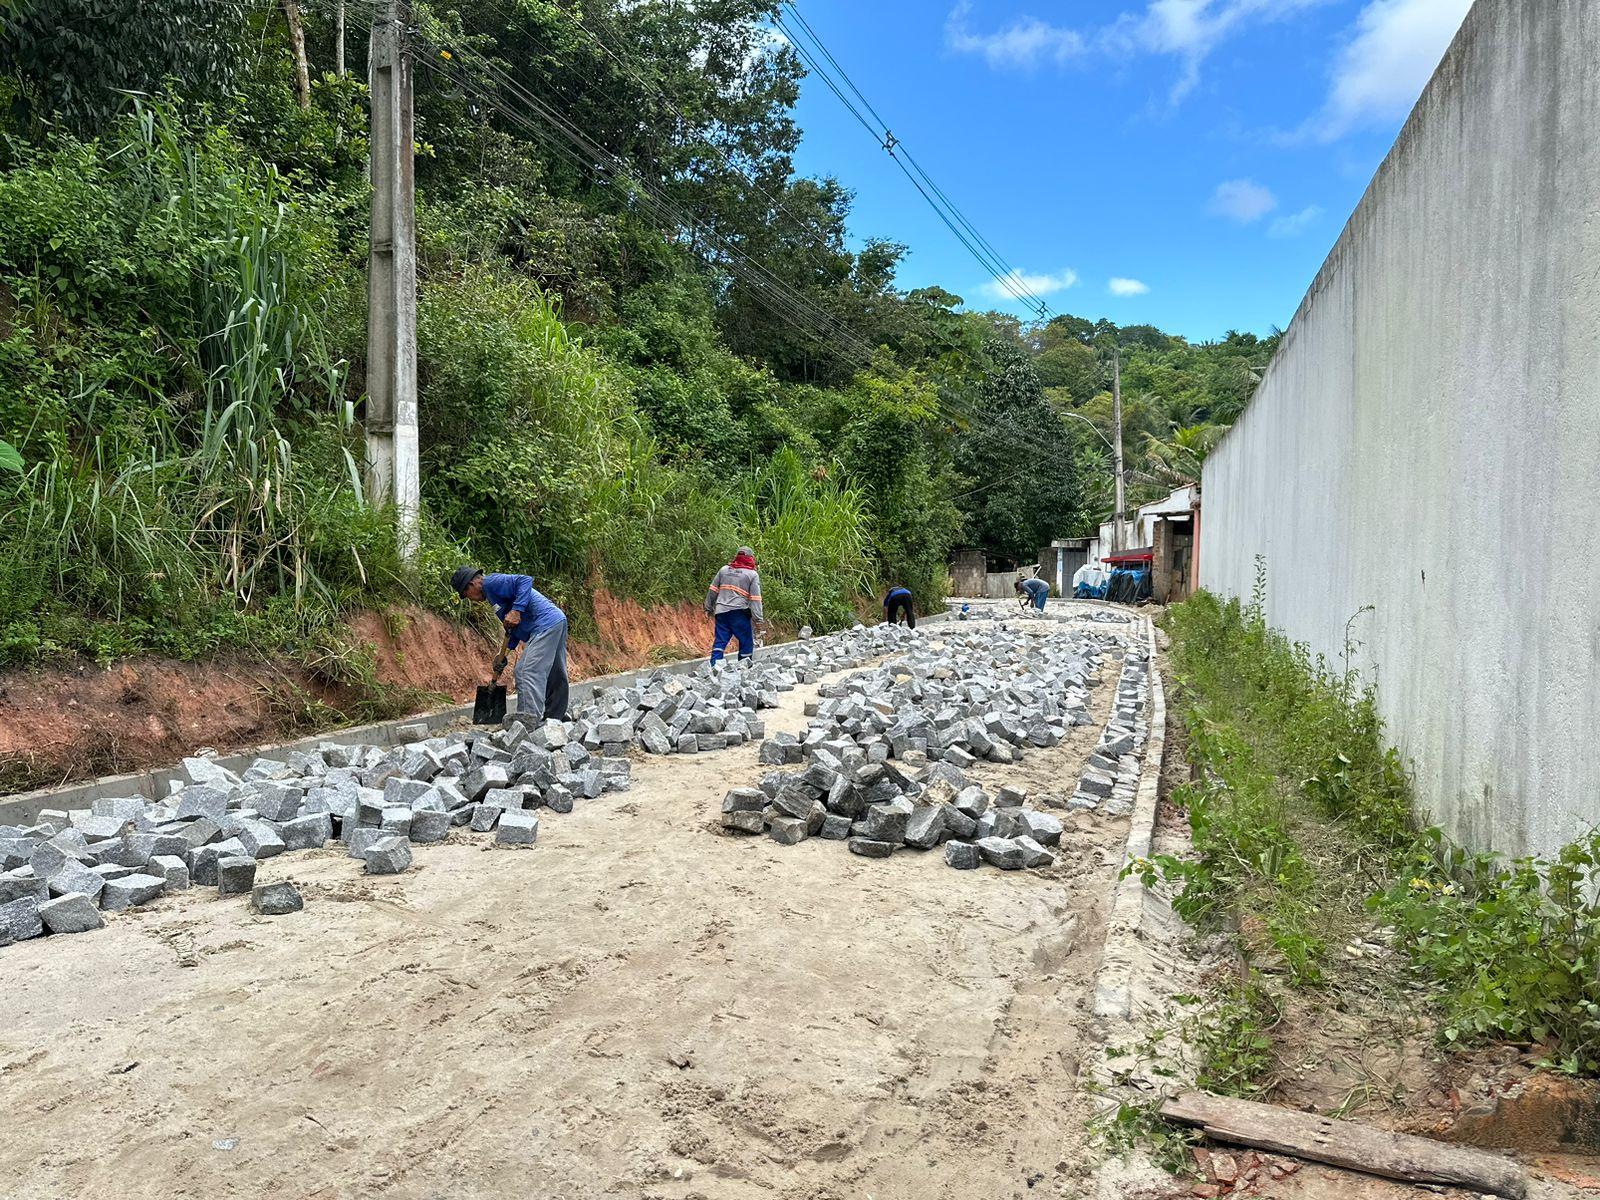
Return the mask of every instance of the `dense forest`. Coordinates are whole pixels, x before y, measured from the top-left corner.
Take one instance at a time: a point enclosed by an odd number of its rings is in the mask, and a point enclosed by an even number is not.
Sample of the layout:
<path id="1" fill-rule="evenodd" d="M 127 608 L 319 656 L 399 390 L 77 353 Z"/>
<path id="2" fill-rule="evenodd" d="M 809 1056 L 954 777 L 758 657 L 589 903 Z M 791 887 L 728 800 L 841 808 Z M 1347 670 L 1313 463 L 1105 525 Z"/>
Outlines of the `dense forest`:
<path id="1" fill-rule="evenodd" d="M 399 561 L 390 513 L 367 501 L 362 472 L 369 0 L 13 0 L 0 19 L 0 665 L 83 651 L 104 660 L 146 650 L 194 658 L 221 647 L 296 649 L 353 610 L 406 600 L 448 609 L 441 571 L 464 558 L 531 573 L 581 624 L 596 587 L 652 602 L 693 598 L 739 542 L 758 548 L 771 612 L 781 621 L 837 624 L 886 580 L 937 601 L 951 547 L 968 543 L 1028 562 L 1048 539 L 1088 531 L 1111 510 L 1109 363 L 1119 355 L 1134 497 L 1192 478 L 1217 433 L 1241 410 L 1277 342 L 1244 334 L 1197 346 L 1153 328 L 1059 316 L 1038 324 L 971 309 L 951 291 L 896 287 L 905 248 L 887 230 L 847 232 L 852 194 L 837 180 L 796 176 L 794 104 L 805 75 L 791 46 L 771 34 L 771 1 L 479 0 L 413 5 L 419 261 L 418 347 L 425 515 L 419 570 Z"/>

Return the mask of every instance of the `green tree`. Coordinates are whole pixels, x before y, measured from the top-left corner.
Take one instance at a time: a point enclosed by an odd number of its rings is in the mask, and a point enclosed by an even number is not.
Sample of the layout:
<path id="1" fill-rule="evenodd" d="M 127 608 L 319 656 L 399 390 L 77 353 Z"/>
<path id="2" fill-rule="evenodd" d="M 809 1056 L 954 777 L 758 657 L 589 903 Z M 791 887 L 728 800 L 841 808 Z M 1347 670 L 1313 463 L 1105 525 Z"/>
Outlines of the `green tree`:
<path id="1" fill-rule="evenodd" d="M 989 367 L 968 427 L 958 441 L 956 460 L 960 472 L 970 481 L 968 494 L 958 500 L 967 515 L 967 538 L 989 549 L 1024 562 L 1033 561 L 1039 549 L 1055 538 L 1079 534 L 1091 519 L 1085 505 L 1084 458 L 1078 436 L 1047 402 L 1027 351 L 1007 338 L 994 336 L 985 344 Z"/>
<path id="2" fill-rule="evenodd" d="M 1142 459 L 1136 471 L 1140 479 L 1166 492 L 1200 483 L 1204 460 L 1226 431 L 1226 427 L 1218 425 L 1199 425 L 1175 429 L 1166 437 L 1148 436 L 1144 443 Z"/>
<path id="3" fill-rule="evenodd" d="M 909 587 L 921 602 L 936 601 L 949 553 L 963 525 L 963 515 L 951 498 L 957 489 L 937 387 L 921 372 L 881 363 L 871 371 L 862 373 L 841 395 L 841 405 L 849 415 L 838 436 L 839 457 L 847 478 L 866 498 L 878 578 Z"/>
<path id="4" fill-rule="evenodd" d="M 0 11 L 0 61 L 7 64 L 27 126 L 55 118 L 81 133 L 95 133 L 126 107 L 126 92 L 155 93 L 171 82 L 184 97 L 199 99 L 225 96 L 238 73 L 241 41 L 247 36 L 250 5 L 242 0 L 13 0 Z"/>

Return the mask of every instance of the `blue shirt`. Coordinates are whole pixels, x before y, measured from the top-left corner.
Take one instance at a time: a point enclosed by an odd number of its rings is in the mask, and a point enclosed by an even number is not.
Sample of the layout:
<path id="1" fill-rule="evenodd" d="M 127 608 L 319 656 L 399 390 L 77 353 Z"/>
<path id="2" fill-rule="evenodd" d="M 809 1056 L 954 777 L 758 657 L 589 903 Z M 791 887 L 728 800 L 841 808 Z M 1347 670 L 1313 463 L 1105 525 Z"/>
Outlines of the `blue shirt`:
<path id="1" fill-rule="evenodd" d="M 522 622 L 508 630 L 507 648 L 518 646 L 537 634 L 566 620 L 565 614 L 545 596 L 533 588 L 531 577 L 525 575 L 487 574 L 482 578 L 484 596 L 502 620 L 513 608 L 523 614 Z"/>
<path id="2" fill-rule="evenodd" d="M 890 590 L 887 594 L 884 601 L 884 606 L 886 607 L 897 598 L 902 597 L 909 599 L 913 596 L 910 590 L 902 587 L 898 587 Z"/>
<path id="3" fill-rule="evenodd" d="M 1035 598 L 1041 593 L 1048 594 L 1049 584 L 1044 580 L 1037 578 L 1030 578 L 1022 581 L 1022 588 L 1029 596 Z"/>

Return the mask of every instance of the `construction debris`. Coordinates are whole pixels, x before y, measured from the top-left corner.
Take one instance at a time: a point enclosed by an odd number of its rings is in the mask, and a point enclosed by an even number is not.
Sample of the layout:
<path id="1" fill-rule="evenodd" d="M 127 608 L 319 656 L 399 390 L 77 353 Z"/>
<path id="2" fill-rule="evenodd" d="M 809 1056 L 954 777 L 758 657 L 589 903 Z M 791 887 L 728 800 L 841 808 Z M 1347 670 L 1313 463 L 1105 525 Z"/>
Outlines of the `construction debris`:
<path id="1" fill-rule="evenodd" d="M 269 916 L 283 915 L 303 910 L 304 904 L 301 895 L 297 888 L 289 881 L 280 883 L 256 886 L 252 892 L 251 907 L 259 914 Z"/>
<path id="2" fill-rule="evenodd" d="M 717 670 L 703 665 L 696 675 L 673 674 L 661 669 L 633 685 L 605 689 L 572 714 L 583 730 L 582 744 L 598 743 L 605 754 L 619 756 L 634 744 L 650 754 L 693 753 L 722 749 L 765 738 L 765 726 L 756 713 L 779 706 L 778 694 L 815 681 L 822 675 L 855 667 L 871 659 L 916 645 L 916 633 L 901 626 L 859 626 L 821 638 L 807 639 L 768 650 L 758 662 L 741 667 L 726 659 Z"/>
<path id="3" fill-rule="evenodd" d="M 203 754 L 183 760 L 185 779 L 156 801 L 136 796 L 99 798 L 89 809 L 42 812 L 32 826 L 0 826 L 0 943 L 98 928 L 102 911 L 121 911 L 194 886 L 272 906 L 289 903 L 288 892 L 255 886 L 258 861 L 338 843 L 372 875 L 403 873 L 412 863 L 411 845 L 441 843 L 453 827 L 493 834 L 501 846 L 536 846 L 541 808 L 557 813 L 631 784 L 631 753 L 697 753 L 758 741 L 760 761 L 776 768 L 757 788 L 734 789 L 724 801 L 723 826 L 793 844 L 815 837 L 841 841 L 857 856 L 886 857 L 903 847 L 943 851 L 950 866 L 969 870 L 984 862 L 1009 870 L 1049 865 L 1062 823 L 1009 787 L 991 796 L 964 773 L 976 762 L 1014 763 L 1030 750 L 1057 745 L 1071 727 L 1088 723 L 1087 700 L 1103 665 L 1124 654 L 1122 638 L 1053 622 L 946 628 L 861 627 L 772 649 L 757 666 L 702 665 L 692 674 L 660 669 L 630 684 L 601 689 L 566 721 L 512 722 L 502 729 L 455 732 L 387 747 L 333 743 L 261 758 L 237 774 Z M 1123 659 L 1116 710 L 1070 804 L 1114 811 L 1130 796 L 1143 740 L 1149 665 L 1137 649 Z M 804 735 L 767 734 L 758 712 L 777 706 L 779 694 L 851 668 L 863 668 L 820 690 Z"/>
<path id="4" fill-rule="evenodd" d="M 1215 1140 L 1286 1154 L 1406 1182 L 1461 1185 L 1483 1193 L 1520 1200 L 1527 1195 L 1527 1176 L 1517 1163 L 1501 1155 L 1383 1130 L 1349 1120 L 1340 1120 L 1271 1105 L 1190 1092 L 1165 1101 L 1159 1111 L 1167 1119 L 1198 1127 Z"/>
<path id="5" fill-rule="evenodd" d="M 411 844 L 441 843 L 453 826 L 494 834 L 501 845 L 528 847 L 538 842 L 538 808 L 569 814 L 577 802 L 630 787 L 632 748 L 652 753 L 705 752 L 765 737 L 757 711 L 777 706 L 779 693 L 914 644 L 917 635 L 898 627 L 856 628 L 769 651 L 755 667 L 702 665 L 693 675 L 659 670 L 634 683 L 601 689 L 567 721 L 513 722 L 504 729 L 430 736 L 420 723 L 405 727 L 415 740 L 393 747 L 333 743 L 259 759 L 237 774 L 203 753 L 183 760 L 185 779 L 156 801 L 137 796 L 99 798 L 88 809 L 43 811 L 31 826 L 0 826 L 0 945 L 49 933 L 81 932 L 101 926 L 100 912 L 129 909 L 192 886 L 217 888 L 219 895 L 250 895 L 254 905 L 288 903 L 279 886 L 255 888 L 258 861 L 339 842 L 371 875 L 401 873 L 411 866 Z"/>

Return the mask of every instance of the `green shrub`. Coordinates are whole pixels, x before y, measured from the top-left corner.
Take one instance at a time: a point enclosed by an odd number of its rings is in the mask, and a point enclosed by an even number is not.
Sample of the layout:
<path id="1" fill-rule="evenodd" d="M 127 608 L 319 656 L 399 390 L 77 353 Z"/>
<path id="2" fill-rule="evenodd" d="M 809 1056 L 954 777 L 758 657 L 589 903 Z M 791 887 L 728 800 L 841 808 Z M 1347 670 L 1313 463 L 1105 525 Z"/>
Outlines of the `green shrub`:
<path id="1" fill-rule="evenodd" d="M 1440 984 L 1445 1015 L 1442 1035 L 1447 1042 L 1468 1044 L 1492 1038 L 1550 1044 L 1555 1047 L 1554 1064 L 1569 1072 L 1593 1074 L 1600 1070 L 1600 970 L 1600 834 L 1591 833 L 1548 857 L 1524 857 L 1508 862 L 1496 855 L 1469 852 L 1450 844 L 1433 829 L 1413 849 L 1410 869 L 1402 869 L 1386 892 L 1372 906 L 1395 927 L 1418 966 Z"/>
<path id="2" fill-rule="evenodd" d="M 663 463 L 632 410 L 624 377 L 562 325 L 557 302 L 527 280 L 478 265 L 429 282 L 422 292 L 418 350 L 428 403 L 424 409 L 425 495 L 430 508 L 485 564 L 535 575 L 554 598 L 581 615 L 588 610 L 590 585 L 605 579 L 644 601 L 682 599 L 701 590 L 732 527 L 716 488 Z"/>
<path id="3" fill-rule="evenodd" d="M 0 664 L 76 649 L 106 660 L 145 649 L 195 656 L 227 644 L 276 648 L 358 605 L 411 590 L 394 543 L 392 515 L 365 504 L 358 465 L 361 449 L 344 396 L 344 369 L 321 340 L 321 297 L 335 271 L 322 219 L 300 211 L 270 168 L 254 165 L 220 129 L 195 136 L 169 106 L 141 103 L 96 143 L 61 137 L 0 177 L 0 255 L 22 318 L 0 349 L 0 429 L 25 458 L 23 470 L 0 473 L 0 553 L 7 585 L 0 597 Z"/>

